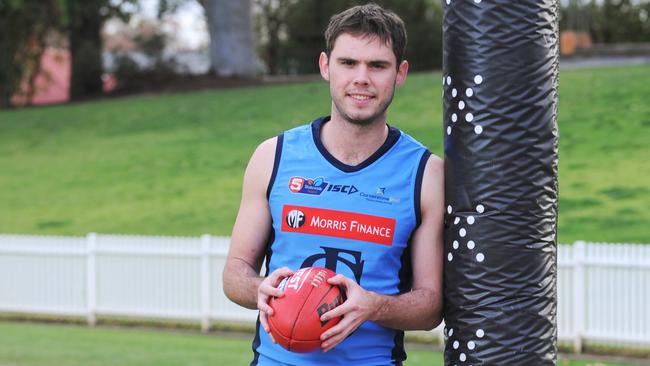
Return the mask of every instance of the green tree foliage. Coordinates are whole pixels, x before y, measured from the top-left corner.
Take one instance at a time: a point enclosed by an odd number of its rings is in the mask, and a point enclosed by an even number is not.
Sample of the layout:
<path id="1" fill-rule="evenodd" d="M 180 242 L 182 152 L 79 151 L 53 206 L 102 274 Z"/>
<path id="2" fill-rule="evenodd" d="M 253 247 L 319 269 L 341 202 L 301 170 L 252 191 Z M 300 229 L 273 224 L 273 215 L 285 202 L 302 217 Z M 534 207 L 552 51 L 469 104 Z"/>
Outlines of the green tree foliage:
<path id="1" fill-rule="evenodd" d="M 11 107 L 11 97 L 24 90 L 28 104 L 34 93 L 34 80 L 40 69 L 40 60 L 45 48 L 45 41 L 48 34 L 60 27 L 59 0 L 0 0 L 0 108 L 6 108 Z M 21 87 L 26 80 L 26 89 Z"/>
<path id="2" fill-rule="evenodd" d="M 112 17 L 119 17 L 126 20 L 136 8 L 135 6 L 130 7 L 126 5 L 136 5 L 137 0 L 61 0 L 65 6 L 67 21 L 67 33 L 69 37 L 69 44 L 71 59 L 70 97 L 74 100 L 100 95 L 103 91 L 101 77 L 103 72 L 101 30 L 105 21 Z"/>
<path id="3" fill-rule="evenodd" d="M 113 16 L 128 17 L 129 12 L 123 5 L 128 4 L 135 5 L 138 0 L 0 0 L 0 108 L 10 107 L 12 96 L 24 91 L 28 104 L 34 92 L 34 81 L 41 69 L 40 62 L 42 54 L 46 47 L 46 39 L 55 32 L 66 36 L 70 50 L 72 66 L 71 75 L 71 97 L 75 99 L 88 95 L 101 93 L 102 89 L 101 75 L 102 71 L 102 62 L 101 58 L 102 46 L 100 35 L 101 28 L 105 20 Z"/>
<path id="4" fill-rule="evenodd" d="M 593 0 L 589 1 L 571 0 L 561 8 L 560 30 L 574 30 L 588 32 L 595 43 L 650 42 L 650 1 L 612 0 Z"/>
<path id="5" fill-rule="evenodd" d="M 319 53 L 325 49 L 323 34 L 331 16 L 351 6 L 368 3 L 367 1 L 333 0 L 324 1 L 316 0 L 256 0 L 261 12 L 258 18 L 258 38 L 262 43 L 262 53 L 271 73 L 318 73 L 317 61 Z M 407 49 L 407 56 L 412 70 L 426 70 L 440 67 L 442 60 L 441 48 L 442 30 L 442 8 L 437 0 L 377 0 L 376 3 L 396 12 L 406 23 L 409 42 Z"/>

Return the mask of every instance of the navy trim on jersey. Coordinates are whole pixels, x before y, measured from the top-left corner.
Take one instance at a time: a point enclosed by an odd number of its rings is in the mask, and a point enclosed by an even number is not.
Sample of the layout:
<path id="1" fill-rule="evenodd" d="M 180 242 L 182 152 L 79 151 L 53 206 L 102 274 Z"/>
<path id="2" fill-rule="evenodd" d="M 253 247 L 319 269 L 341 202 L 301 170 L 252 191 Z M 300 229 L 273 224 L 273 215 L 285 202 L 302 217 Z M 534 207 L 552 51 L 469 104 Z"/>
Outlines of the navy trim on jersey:
<path id="1" fill-rule="evenodd" d="M 396 330 L 394 339 L 395 345 L 392 351 L 392 358 L 396 365 L 401 365 L 403 361 L 407 359 L 407 355 L 404 348 L 404 331 L 400 330 Z"/>
<path id="2" fill-rule="evenodd" d="M 250 365 L 251 366 L 256 366 L 260 355 L 257 349 L 261 343 L 260 335 L 259 337 L 260 327 L 259 314 L 258 314 L 256 326 L 256 330 L 255 335 L 252 346 L 254 357 Z M 269 274 L 269 265 L 272 254 L 272 244 L 275 238 L 275 231 L 272 227 L 267 240 L 266 249 L 266 268 L 264 276 L 266 278 Z M 281 140 L 279 137 L 279 144 Z"/>
<path id="3" fill-rule="evenodd" d="M 311 126 L 314 143 L 321 154 L 327 160 L 335 167 L 344 172 L 349 173 L 358 171 L 372 164 L 382 156 L 398 141 L 401 134 L 399 130 L 393 127 L 389 126 L 388 136 L 380 148 L 364 161 L 357 165 L 353 166 L 348 165 L 340 161 L 328 152 L 322 143 L 320 136 L 322 125 L 330 120 L 330 116 L 321 117 L 313 121 Z"/>
<path id="4" fill-rule="evenodd" d="M 260 355 L 257 349 L 260 345 L 261 344 L 261 340 L 259 335 L 260 329 L 260 327 L 259 314 L 257 318 L 255 336 L 252 344 L 252 348 L 254 355 L 254 357 L 250 364 L 250 366 L 257 366 L 259 361 L 259 357 Z"/>
<path id="5" fill-rule="evenodd" d="M 421 192 L 423 176 L 426 165 L 431 154 L 427 149 L 423 154 L 420 160 L 416 176 L 415 188 L 414 197 L 414 201 L 416 220 L 416 229 L 421 223 Z"/>
<path id="6" fill-rule="evenodd" d="M 412 235 L 409 239 L 409 244 L 403 252 L 400 259 L 401 265 L 398 276 L 400 280 L 398 288 L 400 294 L 407 292 L 412 288 L 413 281 L 412 274 L 411 247 Z M 421 156 L 416 175 L 414 191 L 414 208 L 416 219 L 416 226 L 413 232 L 414 233 L 421 223 L 421 190 L 424 170 L 431 154 L 427 149 Z M 396 331 L 394 342 L 394 346 L 392 350 L 392 357 L 396 365 L 401 365 L 403 360 L 406 360 L 407 356 L 404 347 L 404 331 Z"/>
<path id="7" fill-rule="evenodd" d="M 277 136 L 277 142 L 275 151 L 275 155 L 272 173 L 268 185 L 266 193 L 267 201 L 270 196 L 271 190 L 275 180 L 277 173 L 280 161 L 282 150 L 284 133 Z"/>

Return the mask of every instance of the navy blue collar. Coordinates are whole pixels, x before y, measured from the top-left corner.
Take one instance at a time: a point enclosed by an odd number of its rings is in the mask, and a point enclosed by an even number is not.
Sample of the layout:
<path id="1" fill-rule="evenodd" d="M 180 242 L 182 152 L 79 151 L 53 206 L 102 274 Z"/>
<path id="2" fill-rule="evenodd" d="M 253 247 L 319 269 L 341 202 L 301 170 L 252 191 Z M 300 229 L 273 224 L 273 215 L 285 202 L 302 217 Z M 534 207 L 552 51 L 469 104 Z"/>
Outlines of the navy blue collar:
<path id="1" fill-rule="evenodd" d="M 399 130 L 388 125 L 389 131 L 386 139 L 382 145 L 369 157 L 364 161 L 357 165 L 353 166 L 345 164 L 337 159 L 327 151 L 321 140 L 321 129 L 324 124 L 330 120 L 330 116 L 323 117 L 320 117 L 313 121 L 311 125 L 312 133 L 314 142 L 317 148 L 324 158 L 330 162 L 334 166 L 340 170 L 347 173 L 358 171 L 372 164 L 387 152 L 398 140 L 401 134 Z"/>

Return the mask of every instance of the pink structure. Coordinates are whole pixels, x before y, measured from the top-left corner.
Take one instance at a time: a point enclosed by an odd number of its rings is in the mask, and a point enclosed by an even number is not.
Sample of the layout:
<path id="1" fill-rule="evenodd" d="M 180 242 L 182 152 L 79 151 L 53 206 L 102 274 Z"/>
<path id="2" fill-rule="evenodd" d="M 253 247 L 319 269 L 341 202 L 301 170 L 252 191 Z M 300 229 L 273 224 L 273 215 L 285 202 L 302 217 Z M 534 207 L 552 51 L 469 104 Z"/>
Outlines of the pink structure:
<path id="1" fill-rule="evenodd" d="M 70 76 L 71 74 L 70 59 L 70 55 L 69 50 L 53 48 L 47 48 L 44 52 L 41 59 L 41 71 L 37 76 L 35 82 L 35 91 L 31 104 L 38 105 L 61 103 L 69 101 Z M 13 105 L 25 105 L 29 102 L 24 94 L 28 89 L 25 81 L 21 89 L 23 93 L 19 93 L 13 96 L 12 101 Z"/>
<path id="2" fill-rule="evenodd" d="M 35 91 L 30 105 L 43 105 L 61 103 L 69 101 L 71 67 L 70 52 L 66 49 L 61 49 L 49 47 L 44 52 L 41 59 L 41 71 L 37 76 L 35 82 Z M 12 98 L 12 104 L 18 106 L 24 106 L 29 104 L 25 94 L 27 91 L 27 81 L 22 84 L 21 93 L 16 93 Z M 109 92 L 113 90 L 117 87 L 117 81 L 113 75 L 109 74 L 102 75 L 103 83 L 103 88 L 104 92 Z"/>

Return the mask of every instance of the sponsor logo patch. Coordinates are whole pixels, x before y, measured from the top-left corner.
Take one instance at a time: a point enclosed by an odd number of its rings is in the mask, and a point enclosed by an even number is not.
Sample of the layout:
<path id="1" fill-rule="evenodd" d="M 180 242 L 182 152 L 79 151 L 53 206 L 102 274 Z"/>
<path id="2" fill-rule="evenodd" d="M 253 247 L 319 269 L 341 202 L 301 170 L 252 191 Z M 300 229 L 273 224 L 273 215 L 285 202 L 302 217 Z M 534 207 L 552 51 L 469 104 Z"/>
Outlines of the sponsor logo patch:
<path id="1" fill-rule="evenodd" d="M 309 178 L 297 177 L 292 177 L 289 181 L 289 190 L 294 193 L 300 193 L 314 195 L 320 195 L 325 189 L 328 185 L 328 182 L 324 182 L 324 178 L 321 177 L 313 179 Z"/>
<path id="2" fill-rule="evenodd" d="M 354 193 L 358 192 L 358 189 L 353 185 L 343 185 L 335 184 L 337 185 L 330 184 L 328 188 L 327 189 L 328 192 L 337 192 L 344 193 L 348 195 L 354 194 Z"/>
<path id="3" fill-rule="evenodd" d="M 283 206 L 283 215 L 282 232 L 294 232 L 343 238 L 363 241 L 386 245 L 392 245 L 396 220 L 391 218 L 369 215 L 352 212 L 334 210 L 290 205 Z M 296 212 L 302 213 L 302 218 L 300 218 Z"/>
<path id="4" fill-rule="evenodd" d="M 364 198 L 369 201 L 387 204 L 393 204 L 400 203 L 400 198 L 396 197 L 391 197 L 386 194 L 386 187 L 378 187 L 374 193 L 360 192 L 360 196 Z"/>
<path id="5" fill-rule="evenodd" d="M 292 210 L 287 214 L 285 219 L 288 226 L 296 229 L 301 227 L 305 222 L 305 215 L 302 211 L 298 210 Z"/>

